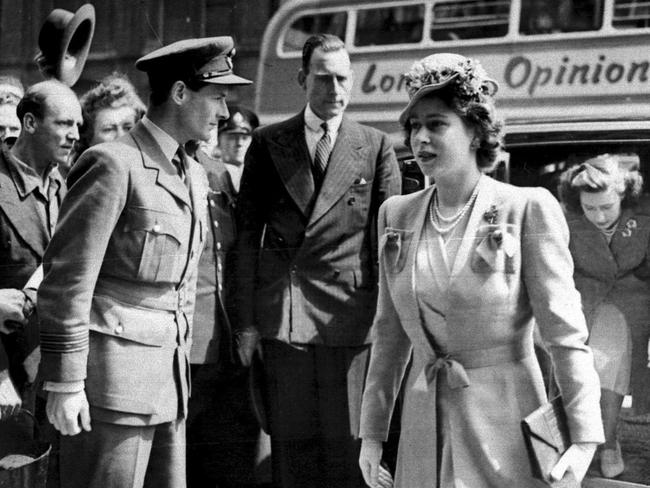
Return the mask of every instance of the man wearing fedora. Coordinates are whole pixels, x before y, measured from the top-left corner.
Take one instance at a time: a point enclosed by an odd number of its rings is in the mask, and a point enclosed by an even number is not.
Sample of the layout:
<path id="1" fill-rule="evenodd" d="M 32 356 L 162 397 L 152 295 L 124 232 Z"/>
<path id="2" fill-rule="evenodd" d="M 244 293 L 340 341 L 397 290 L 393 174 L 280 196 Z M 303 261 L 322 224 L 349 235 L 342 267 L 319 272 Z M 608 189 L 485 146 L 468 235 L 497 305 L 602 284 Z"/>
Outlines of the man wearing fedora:
<path id="1" fill-rule="evenodd" d="M 44 278 L 38 293 L 43 378 L 48 392 L 47 418 L 62 435 L 60 451 L 61 485 L 67 488 L 86 487 L 185 487 L 185 429 L 189 384 L 189 357 L 198 261 L 206 239 L 206 207 L 208 184 L 204 170 L 182 148 L 190 140 L 208 140 L 211 128 L 228 115 L 225 100 L 228 86 L 251 83 L 232 73 L 233 40 L 229 37 L 181 40 L 138 59 L 135 67 L 147 73 L 151 90 L 149 112 L 131 132 L 116 141 L 95 145 L 82 154 L 68 176 L 69 192 L 61 208 L 59 224 L 44 258 Z"/>

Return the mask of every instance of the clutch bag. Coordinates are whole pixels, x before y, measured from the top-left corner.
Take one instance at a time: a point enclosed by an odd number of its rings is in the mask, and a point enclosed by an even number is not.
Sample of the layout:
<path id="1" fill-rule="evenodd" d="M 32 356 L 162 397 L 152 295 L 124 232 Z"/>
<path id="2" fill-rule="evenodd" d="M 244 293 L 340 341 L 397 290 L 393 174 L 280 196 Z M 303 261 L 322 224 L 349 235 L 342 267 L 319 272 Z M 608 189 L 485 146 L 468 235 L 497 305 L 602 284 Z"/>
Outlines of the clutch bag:
<path id="1" fill-rule="evenodd" d="M 555 488 L 581 488 L 571 469 L 567 471 L 563 479 L 559 481 L 551 481 L 550 472 L 564 453 L 570 447 L 571 442 L 566 415 L 560 395 L 549 402 L 543 405 L 524 418 L 521 423 L 523 434 L 531 465 L 533 476 L 545 482 Z"/>

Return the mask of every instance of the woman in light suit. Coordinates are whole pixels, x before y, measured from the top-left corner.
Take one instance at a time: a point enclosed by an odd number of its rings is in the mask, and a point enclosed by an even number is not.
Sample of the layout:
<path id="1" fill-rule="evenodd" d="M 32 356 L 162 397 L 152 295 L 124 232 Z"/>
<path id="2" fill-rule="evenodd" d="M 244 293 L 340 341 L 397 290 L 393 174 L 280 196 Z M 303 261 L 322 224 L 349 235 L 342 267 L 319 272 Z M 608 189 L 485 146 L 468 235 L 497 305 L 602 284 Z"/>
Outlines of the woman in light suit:
<path id="1" fill-rule="evenodd" d="M 518 188 L 493 180 L 482 173 L 493 166 L 500 146 L 501 125 L 495 115 L 492 97 L 497 88 L 477 62 L 458 55 L 441 53 L 430 56 L 414 64 L 405 77 L 410 101 L 400 118 L 413 153 L 423 172 L 437 184 L 412 195 L 393 197 L 382 206 L 379 214 L 380 286 L 371 359 L 362 406 L 360 465 L 368 486 L 380 486 L 379 463 L 394 403 L 411 355 L 413 360 L 406 386 L 395 485 L 400 488 L 451 487 L 492 488 L 545 486 L 532 475 L 520 424 L 522 419 L 547 401 L 541 372 L 533 351 L 533 318 L 537 323 L 553 357 L 573 443 L 551 472 L 552 479 L 561 479 L 569 467 L 580 481 L 603 437 L 599 405 L 599 385 L 590 349 L 585 345 L 587 330 L 572 277 L 573 265 L 568 247 L 568 229 L 558 202 L 545 190 L 538 188 Z"/>
<path id="2" fill-rule="evenodd" d="M 600 470 L 608 479 L 624 472 L 624 463 L 616 434 L 617 424 L 624 396 L 631 392 L 636 415 L 650 413 L 650 370 L 648 366 L 648 347 L 650 316 L 650 295 L 647 282 L 649 272 L 648 253 L 650 241 L 650 217 L 638 202 L 644 180 L 636 167 L 622 167 L 615 156 L 605 154 L 590 159 L 564 172 L 560 180 L 559 193 L 568 213 L 568 221 L 570 232 L 570 248 L 575 264 L 574 280 L 582 298 L 582 305 L 590 332 L 589 343 L 594 352 L 596 369 L 601 383 L 601 404 L 606 441 L 600 452 Z"/>

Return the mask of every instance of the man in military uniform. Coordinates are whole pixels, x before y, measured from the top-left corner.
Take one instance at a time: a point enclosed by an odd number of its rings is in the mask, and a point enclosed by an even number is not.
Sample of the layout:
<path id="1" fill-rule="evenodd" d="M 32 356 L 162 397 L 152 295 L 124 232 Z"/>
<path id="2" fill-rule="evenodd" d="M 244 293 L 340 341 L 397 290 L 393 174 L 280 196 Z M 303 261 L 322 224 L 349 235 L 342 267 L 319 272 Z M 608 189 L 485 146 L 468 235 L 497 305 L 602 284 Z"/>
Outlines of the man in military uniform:
<path id="1" fill-rule="evenodd" d="M 187 412 L 190 346 L 198 261 L 207 236 L 206 204 L 208 185 L 204 170 L 182 148 L 188 140 L 208 140 L 211 128 L 228 115 L 225 99 L 228 86 L 251 83 L 232 73 L 233 42 L 230 36 L 179 41 L 140 58 L 135 66 L 148 74 L 151 92 L 148 113 L 130 133 L 115 141 L 96 145 L 84 152 L 68 176 L 69 192 L 61 208 L 59 225 L 44 258 L 45 276 L 38 295 L 44 387 L 48 392 L 47 411 L 49 420 L 62 435 L 60 457 L 62 487 L 124 487 L 185 487 L 185 419 Z"/>
<path id="2" fill-rule="evenodd" d="M 218 137 L 220 154 L 223 161 L 228 172 L 231 183 L 235 193 L 239 192 L 240 181 L 243 172 L 245 155 L 252 140 L 252 131 L 259 126 L 259 120 L 256 114 L 245 107 L 233 106 L 229 108 L 230 116 L 228 119 L 220 121 Z"/>

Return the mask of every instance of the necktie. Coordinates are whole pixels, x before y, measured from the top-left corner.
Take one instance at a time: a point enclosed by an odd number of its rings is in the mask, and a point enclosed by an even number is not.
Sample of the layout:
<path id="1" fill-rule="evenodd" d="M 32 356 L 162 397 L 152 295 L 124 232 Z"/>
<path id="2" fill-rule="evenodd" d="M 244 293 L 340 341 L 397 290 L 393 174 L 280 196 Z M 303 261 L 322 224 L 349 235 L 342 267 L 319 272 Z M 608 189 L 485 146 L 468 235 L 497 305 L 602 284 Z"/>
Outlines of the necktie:
<path id="1" fill-rule="evenodd" d="M 320 187 L 321 184 L 324 178 L 331 150 L 331 138 L 329 133 L 327 124 L 324 122 L 320 125 L 324 132 L 317 144 L 314 158 L 313 171 L 316 187 Z"/>
<path id="2" fill-rule="evenodd" d="M 172 162 L 175 167 L 180 178 L 183 183 L 187 186 L 186 167 L 186 155 L 185 151 L 182 146 L 180 146 L 172 159 Z"/>

